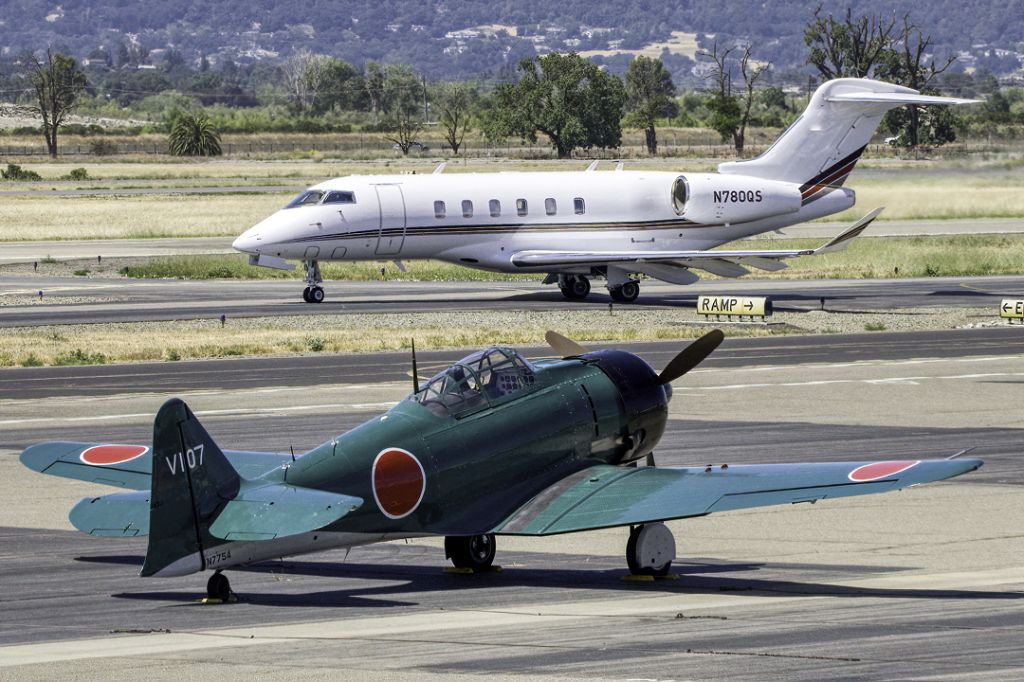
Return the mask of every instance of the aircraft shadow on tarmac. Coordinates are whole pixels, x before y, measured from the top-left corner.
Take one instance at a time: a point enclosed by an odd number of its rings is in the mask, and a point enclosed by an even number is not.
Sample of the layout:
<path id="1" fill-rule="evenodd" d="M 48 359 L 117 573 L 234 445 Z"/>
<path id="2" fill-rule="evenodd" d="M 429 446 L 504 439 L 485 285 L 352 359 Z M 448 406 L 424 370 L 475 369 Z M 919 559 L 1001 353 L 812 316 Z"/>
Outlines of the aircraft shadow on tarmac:
<path id="1" fill-rule="evenodd" d="M 403 597 L 432 592 L 517 588 L 553 588 L 637 593 L 698 594 L 745 593 L 753 597 L 769 596 L 913 599 L 1015 600 L 1024 598 L 1024 593 L 1000 591 L 853 587 L 809 580 L 773 578 L 732 577 L 724 574 L 770 571 L 819 575 L 823 572 L 876 573 L 894 571 L 898 568 L 726 562 L 687 562 L 672 566 L 679 575 L 679 580 L 658 580 L 651 583 L 623 582 L 624 568 L 580 568 L 576 569 L 511 567 L 500 572 L 471 575 L 443 573 L 437 565 L 400 565 L 297 561 L 265 562 L 242 568 L 238 572 L 307 576 L 343 580 L 372 580 L 379 584 L 298 593 L 240 590 L 240 599 L 248 604 L 284 607 L 400 606 L 418 604 L 418 601 L 397 601 Z M 114 593 L 113 598 L 195 603 L 200 591 L 146 591 Z M 142 557 L 126 555 L 79 557 L 79 561 L 141 566 Z M 583 557 L 543 555 L 549 559 L 582 561 Z"/>

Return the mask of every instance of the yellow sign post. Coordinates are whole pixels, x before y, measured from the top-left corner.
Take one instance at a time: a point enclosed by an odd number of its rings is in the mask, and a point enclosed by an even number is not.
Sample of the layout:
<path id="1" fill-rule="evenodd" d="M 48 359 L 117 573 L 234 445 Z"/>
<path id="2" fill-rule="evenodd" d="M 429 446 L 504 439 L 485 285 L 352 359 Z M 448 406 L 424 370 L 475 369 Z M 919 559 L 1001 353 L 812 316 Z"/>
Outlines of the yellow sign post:
<path id="1" fill-rule="evenodd" d="M 699 296 L 697 302 L 697 314 L 708 316 L 713 315 L 717 317 L 723 316 L 756 317 L 764 318 L 773 314 L 771 300 L 767 297 L 708 296 Z"/>
<path id="2" fill-rule="evenodd" d="M 1012 324 L 1015 319 L 1020 320 L 1024 325 L 1024 299 L 1002 299 L 1000 306 L 1000 317 L 1008 319 Z"/>

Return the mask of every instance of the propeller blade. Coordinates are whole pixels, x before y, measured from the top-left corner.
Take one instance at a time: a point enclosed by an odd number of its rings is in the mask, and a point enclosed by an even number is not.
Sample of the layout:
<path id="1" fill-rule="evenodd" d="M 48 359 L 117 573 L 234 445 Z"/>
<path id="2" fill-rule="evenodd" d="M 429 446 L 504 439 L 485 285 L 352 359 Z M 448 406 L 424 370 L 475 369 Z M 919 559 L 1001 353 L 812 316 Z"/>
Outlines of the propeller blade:
<path id="1" fill-rule="evenodd" d="M 574 341 L 556 332 L 548 330 L 545 335 L 545 340 L 557 354 L 563 357 L 571 357 L 583 355 L 589 352 L 586 348 Z"/>
<path id="2" fill-rule="evenodd" d="M 658 376 L 658 384 L 668 384 L 691 370 L 699 364 L 719 346 L 724 339 L 724 335 L 721 330 L 715 329 L 704 335 L 692 343 L 674 357 Z"/>

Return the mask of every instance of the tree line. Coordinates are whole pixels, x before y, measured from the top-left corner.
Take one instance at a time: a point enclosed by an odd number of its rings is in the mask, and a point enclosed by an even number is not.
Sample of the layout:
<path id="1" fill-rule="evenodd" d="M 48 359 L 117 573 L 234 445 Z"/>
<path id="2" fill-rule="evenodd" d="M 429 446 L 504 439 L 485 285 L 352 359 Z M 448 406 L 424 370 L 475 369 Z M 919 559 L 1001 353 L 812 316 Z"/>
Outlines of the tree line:
<path id="1" fill-rule="evenodd" d="M 438 124 L 452 153 L 458 154 L 470 129 L 491 141 L 515 138 L 534 143 L 543 138 L 562 159 L 579 149 L 619 147 L 624 126 L 643 130 L 648 153 L 658 153 L 657 126 L 666 122 L 710 127 L 742 155 L 749 125 L 786 126 L 796 116 L 799 104 L 776 85 L 763 84 L 773 68 L 747 42 L 713 43 L 700 53 L 698 70 L 708 85 L 704 92 L 679 93 L 662 59 L 639 56 L 631 61 L 623 79 L 572 53 L 525 58 L 495 86 L 470 82 L 429 83 L 409 65 L 367 62 L 361 70 L 340 59 L 301 50 L 266 75 L 262 88 L 273 88 L 276 104 L 263 110 L 267 123 L 276 120 L 306 131 L 347 129 L 356 121 L 362 130 L 379 133 L 405 155 L 414 147 L 427 122 Z M 216 155 L 220 152 L 219 133 L 239 120 L 257 122 L 238 88 L 239 69 L 228 62 L 215 72 L 204 58 L 195 72 L 171 52 L 161 72 L 128 70 L 134 58 L 127 50 L 118 56 L 119 66 L 97 75 L 79 67 L 72 57 L 53 52 L 25 57 L 25 78 L 31 85 L 31 103 L 39 118 L 50 156 L 57 155 L 57 135 L 70 111 L 83 104 L 116 114 L 121 108 L 119 92 L 129 97 L 128 109 L 158 107 L 172 154 Z M 906 16 L 856 15 L 849 9 L 837 16 L 816 8 L 804 31 L 808 63 L 822 80 L 840 77 L 873 77 L 933 93 L 941 82 L 967 88 L 963 74 L 945 74 L 955 60 L 931 55 L 931 39 Z M 884 123 L 896 144 L 912 147 L 952 142 L 965 121 L 949 108 L 907 107 L 891 111 Z M 988 101 L 966 122 L 1011 125 L 1024 123 L 1024 97 L 1014 90 L 1004 92 L 984 80 L 977 88 L 991 90 Z M 216 103 L 221 97 L 240 99 L 233 108 Z M 141 74 L 133 87 L 120 88 L 131 74 Z M 172 77 L 189 89 L 182 93 L 170 87 Z"/>

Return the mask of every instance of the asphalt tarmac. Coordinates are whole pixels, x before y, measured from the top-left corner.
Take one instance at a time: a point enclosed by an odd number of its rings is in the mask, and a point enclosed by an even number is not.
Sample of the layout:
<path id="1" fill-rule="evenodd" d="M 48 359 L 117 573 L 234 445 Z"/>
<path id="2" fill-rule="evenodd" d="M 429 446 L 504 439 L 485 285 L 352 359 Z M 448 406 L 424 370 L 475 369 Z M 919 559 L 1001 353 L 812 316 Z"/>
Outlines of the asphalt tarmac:
<path id="1" fill-rule="evenodd" d="M 610 298 L 599 286 L 586 301 L 568 303 L 554 285 L 544 286 L 538 281 L 516 282 L 405 282 L 401 281 L 325 282 L 327 297 L 323 304 L 307 304 L 301 301 L 301 281 L 185 281 L 31 277 L 0 275 L 0 295 L 22 296 L 26 301 L 0 307 L 0 327 L 206 318 L 367 313 L 400 313 L 465 310 L 563 310 L 568 304 L 576 308 L 606 311 Z M 988 307 L 995 311 L 1003 298 L 1024 298 L 1024 276 L 901 279 L 893 280 L 809 280 L 777 281 L 753 280 L 703 281 L 686 287 L 650 282 L 642 284 L 640 298 L 630 306 L 695 308 L 698 295 L 770 296 L 777 311 L 829 310 L 853 312 L 916 308 Z"/>
<path id="2" fill-rule="evenodd" d="M 676 383 L 670 426 L 657 452 L 658 465 L 942 457 L 971 446 L 986 466 L 959 479 L 885 495 L 737 512 L 672 523 L 679 547 L 678 580 L 641 584 L 624 582 L 624 529 L 536 539 L 499 538 L 500 573 L 471 576 L 448 574 L 438 540 L 390 543 L 262 564 L 230 575 L 242 602 L 228 606 L 201 606 L 205 575 L 163 580 L 137 578 L 144 542 L 85 537 L 69 529 L 65 513 L 78 498 L 111 490 L 35 474 L 17 464 L 16 454 L 26 443 L 48 439 L 148 442 L 154 408 L 172 394 L 182 394 L 222 447 L 303 451 L 385 409 L 409 391 L 403 355 L 244 360 L 0 371 L 0 582 L 0 678 L 47 679 L 130 674 L 155 679 L 203 677 L 443 679 L 452 676 L 618 679 L 1020 679 L 1024 674 L 1024 531 L 1024 399 L 1024 357 L 1019 330 L 982 329 L 951 332 L 728 340 L 708 362 Z M 656 367 L 667 361 L 675 344 L 632 346 Z M 459 353 L 436 353 L 420 362 L 437 366 Z"/>

